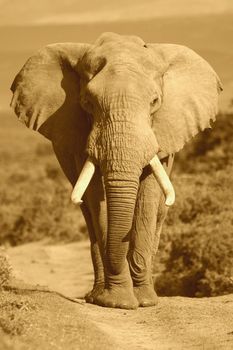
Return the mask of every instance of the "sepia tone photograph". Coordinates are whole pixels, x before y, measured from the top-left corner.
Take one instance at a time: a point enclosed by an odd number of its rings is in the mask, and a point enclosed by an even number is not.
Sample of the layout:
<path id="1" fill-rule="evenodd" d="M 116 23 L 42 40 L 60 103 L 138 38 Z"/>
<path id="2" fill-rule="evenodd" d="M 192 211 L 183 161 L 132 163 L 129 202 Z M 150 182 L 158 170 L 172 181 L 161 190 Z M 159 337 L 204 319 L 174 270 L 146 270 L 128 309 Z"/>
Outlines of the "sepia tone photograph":
<path id="1" fill-rule="evenodd" d="M 233 0 L 52 0 L 0 0 L 0 230 L 0 350 L 233 350 Z"/>

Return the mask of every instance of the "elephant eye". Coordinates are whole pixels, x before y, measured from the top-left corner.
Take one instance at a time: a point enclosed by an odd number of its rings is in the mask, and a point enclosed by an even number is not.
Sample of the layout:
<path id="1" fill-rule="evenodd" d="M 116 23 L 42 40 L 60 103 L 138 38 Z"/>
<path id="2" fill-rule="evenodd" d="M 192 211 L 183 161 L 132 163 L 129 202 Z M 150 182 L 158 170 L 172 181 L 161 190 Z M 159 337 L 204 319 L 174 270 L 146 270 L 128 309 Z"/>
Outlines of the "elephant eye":
<path id="1" fill-rule="evenodd" d="M 90 73 L 86 71 L 85 70 L 82 74 L 82 81 L 84 84 L 85 85 L 92 79 L 93 75 Z"/>
<path id="2" fill-rule="evenodd" d="M 106 61 L 105 57 L 98 57 L 96 60 L 95 65 L 93 65 L 92 70 L 92 78 L 96 76 L 104 67 L 106 65 Z"/>
<path id="3" fill-rule="evenodd" d="M 151 103 L 151 105 L 152 107 L 156 105 L 158 101 L 158 97 L 157 97 L 153 99 Z"/>
<path id="4" fill-rule="evenodd" d="M 154 97 L 151 102 L 150 105 L 150 113 L 152 114 L 154 113 L 159 109 L 160 105 L 160 99 L 157 95 L 157 97 Z"/>

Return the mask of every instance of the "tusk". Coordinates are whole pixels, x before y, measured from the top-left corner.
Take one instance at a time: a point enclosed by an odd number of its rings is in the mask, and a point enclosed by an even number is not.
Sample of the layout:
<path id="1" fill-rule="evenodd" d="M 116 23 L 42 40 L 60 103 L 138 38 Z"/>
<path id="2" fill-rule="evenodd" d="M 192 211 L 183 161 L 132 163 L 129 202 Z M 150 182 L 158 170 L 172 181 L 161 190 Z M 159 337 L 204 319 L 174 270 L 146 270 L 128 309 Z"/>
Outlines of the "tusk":
<path id="1" fill-rule="evenodd" d="M 80 204 L 83 202 L 82 199 L 81 199 L 89 184 L 94 174 L 95 170 L 95 166 L 92 161 L 88 158 L 85 163 L 84 165 L 77 181 L 72 192 L 71 197 L 72 202 L 76 204 Z"/>
<path id="2" fill-rule="evenodd" d="M 165 205 L 167 206 L 171 206 L 174 204 L 175 200 L 175 192 L 172 184 L 167 173 L 166 172 L 159 159 L 157 155 L 154 156 L 154 157 L 149 163 L 152 169 L 154 175 L 164 193 L 165 197 Z"/>

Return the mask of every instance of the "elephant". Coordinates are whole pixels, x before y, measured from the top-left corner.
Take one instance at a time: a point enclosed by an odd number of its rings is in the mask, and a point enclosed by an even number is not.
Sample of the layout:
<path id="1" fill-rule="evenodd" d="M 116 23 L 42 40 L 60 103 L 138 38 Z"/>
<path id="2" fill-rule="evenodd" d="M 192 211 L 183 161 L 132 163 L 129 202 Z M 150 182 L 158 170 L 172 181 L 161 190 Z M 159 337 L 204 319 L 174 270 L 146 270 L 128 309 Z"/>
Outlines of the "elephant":
<path id="1" fill-rule="evenodd" d="M 50 44 L 30 57 L 13 81 L 11 88 L 13 95 L 11 103 L 19 120 L 31 129 L 37 131 L 50 140 L 59 163 L 65 175 L 73 187 L 72 200 L 80 206 L 88 228 L 94 275 L 93 289 L 85 295 L 86 302 L 106 307 L 127 309 L 157 305 L 158 299 L 152 279 L 152 259 L 158 248 L 160 234 L 168 209 L 175 202 L 175 193 L 170 177 L 175 155 L 186 143 L 200 131 L 210 127 L 210 122 L 215 120 L 218 109 L 218 96 L 222 88 L 219 78 L 210 65 L 194 51 L 182 45 L 161 43 L 145 43 L 140 37 L 107 32 L 102 34 L 93 44 L 81 43 L 60 43 Z"/>

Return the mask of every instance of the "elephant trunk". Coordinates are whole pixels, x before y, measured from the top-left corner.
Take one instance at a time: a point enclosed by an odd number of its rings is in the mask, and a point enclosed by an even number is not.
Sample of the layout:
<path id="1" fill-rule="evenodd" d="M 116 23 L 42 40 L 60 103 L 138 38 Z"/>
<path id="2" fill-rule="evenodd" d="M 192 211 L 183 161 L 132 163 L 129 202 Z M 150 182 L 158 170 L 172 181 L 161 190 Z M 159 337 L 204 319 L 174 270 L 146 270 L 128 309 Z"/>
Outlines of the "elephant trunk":
<path id="1" fill-rule="evenodd" d="M 108 174 L 105 179 L 105 183 L 107 202 L 108 224 L 107 249 L 107 265 L 110 275 L 116 276 L 120 274 L 124 269 L 128 249 L 129 235 L 131 229 L 136 199 L 139 183 L 139 177 L 136 175 L 129 180 L 125 180 L 125 174 L 119 175 L 117 179 L 113 179 Z"/>

